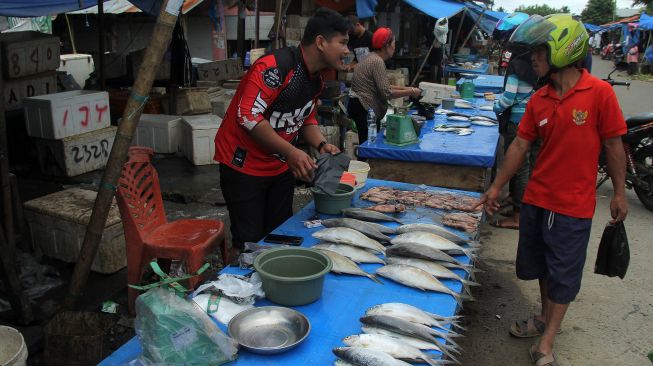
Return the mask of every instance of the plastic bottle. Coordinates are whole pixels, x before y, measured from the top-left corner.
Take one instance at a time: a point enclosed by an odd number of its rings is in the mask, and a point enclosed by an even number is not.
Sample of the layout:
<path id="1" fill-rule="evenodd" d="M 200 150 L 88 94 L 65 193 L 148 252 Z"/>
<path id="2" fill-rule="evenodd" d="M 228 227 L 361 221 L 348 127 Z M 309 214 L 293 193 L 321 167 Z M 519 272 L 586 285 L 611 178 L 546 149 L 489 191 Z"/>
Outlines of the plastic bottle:
<path id="1" fill-rule="evenodd" d="M 368 135 L 368 139 L 370 143 L 374 143 L 376 140 L 377 134 L 376 123 L 376 119 L 375 114 L 372 108 L 368 109 L 367 117 Z"/>

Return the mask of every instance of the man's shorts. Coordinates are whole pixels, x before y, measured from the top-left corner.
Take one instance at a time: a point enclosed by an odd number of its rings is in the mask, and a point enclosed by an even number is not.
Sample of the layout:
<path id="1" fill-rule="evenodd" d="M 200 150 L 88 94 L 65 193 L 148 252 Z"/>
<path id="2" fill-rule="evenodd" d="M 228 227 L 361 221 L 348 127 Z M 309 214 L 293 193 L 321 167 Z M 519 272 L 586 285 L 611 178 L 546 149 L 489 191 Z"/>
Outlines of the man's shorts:
<path id="1" fill-rule="evenodd" d="M 520 213 L 519 243 L 517 252 L 516 269 L 517 277 L 523 280 L 546 279 L 549 299 L 558 304 L 567 304 L 574 300 L 580 289 L 582 275 L 590 233 L 592 220 L 572 217 L 553 212 L 533 205 L 523 204 Z"/>

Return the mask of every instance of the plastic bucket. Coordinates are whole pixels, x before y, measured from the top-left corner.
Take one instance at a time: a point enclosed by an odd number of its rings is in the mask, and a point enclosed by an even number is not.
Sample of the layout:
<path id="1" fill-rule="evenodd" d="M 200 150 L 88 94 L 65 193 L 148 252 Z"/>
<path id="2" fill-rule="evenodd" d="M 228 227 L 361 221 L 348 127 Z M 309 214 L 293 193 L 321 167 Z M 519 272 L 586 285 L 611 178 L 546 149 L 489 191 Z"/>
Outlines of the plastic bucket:
<path id="1" fill-rule="evenodd" d="M 332 263 L 330 259 L 318 250 L 306 248 L 292 248 L 282 247 L 268 250 L 257 256 L 254 262 L 254 268 L 260 275 L 262 279 L 262 286 L 268 300 L 275 303 L 286 306 L 295 306 L 309 304 L 321 298 L 325 276 L 332 268 Z"/>
<path id="2" fill-rule="evenodd" d="M 352 173 L 356 176 L 356 180 L 357 184 L 356 187 L 357 189 L 365 185 L 370 168 L 369 164 L 365 162 L 355 160 L 351 160 L 347 172 Z"/>
<path id="3" fill-rule="evenodd" d="M 0 326 L 0 365 L 5 366 L 25 366 L 28 355 L 28 351 L 22 334 L 17 330 L 11 327 L 4 326 Z"/>
<path id="4" fill-rule="evenodd" d="M 355 192 L 355 189 L 352 185 L 340 183 L 335 195 L 330 195 L 317 188 L 311 188 L 314 198 L 316 211 L 325 214 L 340 214 L 342 209 L 351 207 L 351 202 Z"/>
<path id="5" fill-rule="evenodd" d="M 77 366 L 98 364 L 103 358 L 103 345 L 104 329 L 106 325 L 106 318 L 97 313 L 85 312 L 71 312 L 58 313 L 45 325 L 44 330 L 45 335 L 44 339 L 45 343 L 44 358 L 46 365 Z"/>

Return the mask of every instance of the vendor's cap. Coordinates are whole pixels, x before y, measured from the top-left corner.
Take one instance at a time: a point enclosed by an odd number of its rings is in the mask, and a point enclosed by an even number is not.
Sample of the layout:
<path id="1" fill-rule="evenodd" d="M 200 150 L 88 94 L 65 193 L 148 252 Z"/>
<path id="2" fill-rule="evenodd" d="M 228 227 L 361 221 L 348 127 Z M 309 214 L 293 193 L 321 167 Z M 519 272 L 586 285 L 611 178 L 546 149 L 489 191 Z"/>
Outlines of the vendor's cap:
<path id="1" fill-rule="evenodd" d="M 393 34 L 391 29 L 386 27 L 381 27 L 374 32 L 372 39 L 372 49 L 381 49 L 386 45 L 392 40 Z"/>

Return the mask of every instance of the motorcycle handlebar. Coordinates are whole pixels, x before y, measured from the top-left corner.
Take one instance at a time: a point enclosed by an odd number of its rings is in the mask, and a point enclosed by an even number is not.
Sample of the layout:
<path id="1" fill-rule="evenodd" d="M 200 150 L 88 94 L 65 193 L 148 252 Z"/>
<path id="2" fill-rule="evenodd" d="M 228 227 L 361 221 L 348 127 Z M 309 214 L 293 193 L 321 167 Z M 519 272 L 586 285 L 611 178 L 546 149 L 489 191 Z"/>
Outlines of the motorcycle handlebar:
<path id="1" fill-rule="evenodd" d="M 624 82 L 618 81 L 611 79 L 602 79 L 607 82 L 612 86 L 624 86 L 628 87 L 630 86 L 630 82 Z"/>

